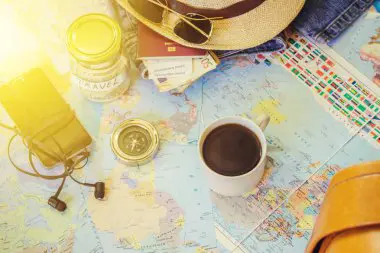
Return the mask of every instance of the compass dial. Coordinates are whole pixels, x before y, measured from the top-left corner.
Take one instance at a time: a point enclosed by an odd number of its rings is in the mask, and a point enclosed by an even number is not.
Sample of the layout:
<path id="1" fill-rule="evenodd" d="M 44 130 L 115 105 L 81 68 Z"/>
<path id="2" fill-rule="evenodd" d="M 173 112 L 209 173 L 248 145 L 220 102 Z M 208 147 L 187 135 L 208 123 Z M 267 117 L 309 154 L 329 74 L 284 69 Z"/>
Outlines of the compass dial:
<path id="1" fill-rule="evenodd" d="M 128 127 L 122 131 L 119 137 L 118 143 L 121 150 L 126 154 L 130 156 L 139 156 L 143 154 L 148 150 L 150 146 L 152 141 L 148 131 L 145 129 L 139 126 L 132 126 Z"/>

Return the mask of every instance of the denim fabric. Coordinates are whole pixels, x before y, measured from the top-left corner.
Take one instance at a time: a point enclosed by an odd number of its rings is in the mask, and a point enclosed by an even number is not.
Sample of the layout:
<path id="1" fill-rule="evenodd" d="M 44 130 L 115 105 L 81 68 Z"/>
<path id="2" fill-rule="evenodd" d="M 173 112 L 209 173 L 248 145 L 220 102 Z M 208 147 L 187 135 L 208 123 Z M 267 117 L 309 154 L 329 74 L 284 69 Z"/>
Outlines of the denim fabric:
<path id="1" fill-rule="evenodd" d="M 247 55 L 261 53 L 266 53 L 278 51 L 286 49 L 287 43 L 286 44 L 286 39 L 284 33 L 281 33 L 269 41 L 256 47 L 251 48 L 242 50 L 236 50 L 218 51 L 214 51 L 219 58 L 221 59 L 226 58 L 237 55 Z"/>
<path id="2" fill-rule="evenodd" d="M 377 12 L 380 12 L 380 0 L 374 0 L 374 7 L 375 7 Z"/>
<path id="3" fill-rule="evenodd" d="M 349 26 L 367 10 L 372 4 L 374 0 L 306 0 L 306 3 L 302 11 L 293 23 L 294 27 L 306 36 L 310 37 L 319 42 L 326 43 L 330 42 L 339 36 Z"/>
<path id="4" fill-rule="evenodd" d="M 306 36 L 323 43 L 328 43 L 337 38 L 341 34 L 373 4 L 374 0 L 306 0 L 305 6 L 298 16 L 291 25 Z M 279 51 L 286 48 L 286 40 L 284 34 L 282 33 L 269 41 L 259 46 L 244 50 L 216 51 L 216 53 L 221 59 L 224 58 L 236 55 L 246 55 Z M 379 9 L 380 7 L 380 0 L 375 0 Z"/>

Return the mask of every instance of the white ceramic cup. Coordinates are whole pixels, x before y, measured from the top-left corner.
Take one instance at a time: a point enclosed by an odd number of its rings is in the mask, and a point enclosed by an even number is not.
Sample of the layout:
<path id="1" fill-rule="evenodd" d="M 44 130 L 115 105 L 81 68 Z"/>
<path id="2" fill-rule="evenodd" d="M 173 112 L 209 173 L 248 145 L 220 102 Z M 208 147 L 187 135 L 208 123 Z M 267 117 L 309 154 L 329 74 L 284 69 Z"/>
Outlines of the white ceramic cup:
<path id="1" fill-rule="evenodd" d="M 208 126 L 201 135 L 198 144 L 198 150 L 202 166 L 204 169 L 208 179 L 209 187 L 215 192 L 225 196 L 239 196 L 254 189 L 260 181 L 263 175 L 266 161 L 267 151 L 267 144 L 265 136 L 263 132 L 270 121 L 270 116 L 263 114 L 257 118 L 256 123 L 249 119 L 241 117 L 228 117 L 217 120 Z M 203 145 L 206 137 L 216 128 L 227 124 L 239 124 L 251 130 L 258 138 L 261 144 L 261 158 L 258 164 L 248 172 L 245 174 L 237 176 L 226 176 L 217 173 L 207 166 L 203 156 Z"/>

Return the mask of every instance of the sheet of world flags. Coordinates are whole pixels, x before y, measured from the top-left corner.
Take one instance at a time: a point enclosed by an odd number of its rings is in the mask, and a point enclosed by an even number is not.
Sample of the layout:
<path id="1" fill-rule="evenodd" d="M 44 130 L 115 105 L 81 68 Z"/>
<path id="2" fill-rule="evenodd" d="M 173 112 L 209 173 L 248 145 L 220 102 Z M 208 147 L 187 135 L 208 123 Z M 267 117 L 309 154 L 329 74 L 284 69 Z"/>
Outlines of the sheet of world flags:
<path id="1" fill-rule="evenodd" d="M 264 63 L 269 66 L 274 61 L 282 65 L 302 82 L 312 89 L 323 106 L 338 119 L 344 122 L 347 128 L 353 132 L 360 127 L 362 128 L 360 135 L 376 147 L 380 149 L 380 99 L 376 94 L 361 83 L 346 70 L 314 44 L 301 35 L 295 32 L 292 36 L 288 38 L 289 44 L 289 48 L 281 52 L 268 55 L 258 54 L 255 61 Z"/>

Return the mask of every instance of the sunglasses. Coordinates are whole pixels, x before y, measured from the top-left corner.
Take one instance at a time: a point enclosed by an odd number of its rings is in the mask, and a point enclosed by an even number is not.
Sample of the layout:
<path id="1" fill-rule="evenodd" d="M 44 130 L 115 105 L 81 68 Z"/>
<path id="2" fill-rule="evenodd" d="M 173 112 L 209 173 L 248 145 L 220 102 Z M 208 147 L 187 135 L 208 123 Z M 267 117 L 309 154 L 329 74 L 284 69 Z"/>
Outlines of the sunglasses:
<path id="1" fill-rule="evenodd" d="M 150 21 L 158 24 L 162 23 L 165 12 L 169 11 L 177 15 L 180 19 L 174 27 L 173 31 L 175 35 L 184 40 L 191 43 L 196 44 L 204 44 L 210 39 L 213 27 L 211 19 L 199 14 L 193 13 L 189 13 L 185 15 L 180 14 L 170 9 L 166 0 L 129 0 L 130 5 L 134 8 L 135 11 L 146 18 Z"/>

